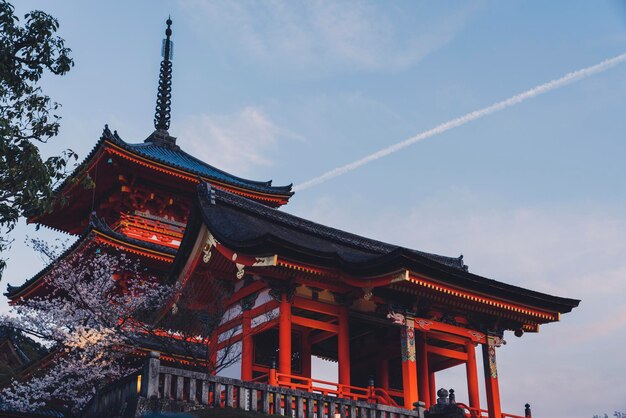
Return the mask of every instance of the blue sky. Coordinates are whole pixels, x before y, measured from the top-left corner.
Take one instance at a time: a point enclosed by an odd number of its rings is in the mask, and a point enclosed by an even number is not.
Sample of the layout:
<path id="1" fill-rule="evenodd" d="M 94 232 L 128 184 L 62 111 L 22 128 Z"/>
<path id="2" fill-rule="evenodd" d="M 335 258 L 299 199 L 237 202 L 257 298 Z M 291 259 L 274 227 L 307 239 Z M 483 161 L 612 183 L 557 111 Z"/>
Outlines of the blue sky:
<path id="1" fill-rule="evenodd" d="M 617 1 L 343 2 L 211 2 L 207 1 L 55 2 L 20 0 L 17 12 L 40 8 L 60 18 L 62 35 L 73 50 L 76 66 L 67 77 L 43 80 L 45 91 L 62 104 L 62 133 L 42 150 L 47 154 L 68 146 L 83 156 L 94 146 L 106 122 L 128 142 L 140 142 L 151 133 L 164 20 L 173 15 L 174 63 L 172 133 L 181 146 L 208 162 L 240 176 L 261 180 L 272 178 L 276 184 L 299 183 L 452 119 L 573 71 L 626 52 L 626 3 Z M 626 410 L 626 303 L 626 171 L 624 164 L 626 153 L 626 68 L 624 64 L 422 142 L 321 185 L 297 193 L 285 211 L 381 240 L 448 255 L 463 254 L 471 272 L 533 289 L 584 300 L 580 307 L 557 324 L 545 326 L 538 335 L 508 336 L 509 343 L 498 351 L 504 411 L 521 414 L 524 402 L 530 402 L 536 415 L 583 417 Z M 20 284 L 42 266 L 22 243 L 24 234 L 36 232 L 20 225 L 4 283 Z M 462 369 L 439 375 L 438 386 L 458 388 L 459 398 L 466 396 Z"/>

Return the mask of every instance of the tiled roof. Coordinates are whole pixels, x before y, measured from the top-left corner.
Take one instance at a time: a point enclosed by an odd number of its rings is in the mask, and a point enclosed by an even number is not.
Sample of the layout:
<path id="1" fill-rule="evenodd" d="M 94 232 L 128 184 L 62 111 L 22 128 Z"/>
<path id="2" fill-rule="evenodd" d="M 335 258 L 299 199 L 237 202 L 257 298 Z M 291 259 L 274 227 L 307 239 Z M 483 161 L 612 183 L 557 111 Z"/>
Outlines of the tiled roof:
<path id="1" fill-rule="evenodd" d="M 463 263 L 462 257 L 448 257 L 406 248 L 374 240 L 309 221 L 222 190 L 212 188 L 205 183 L 199 185 L 199 203 L 202 220 L 221 243 L 238 252 L 252 256 L 266 256 L 274 254 L 294 260 L 339 270 L 358 277 L 368 277 L 406 269 L 460 288 L 560 312 L 570 312 L 580 301 L 545 294 L 483 277 L 470 273 Z M 180 245 L 182 250 L 189 245 L 184 242 Z"/>
<path id="2" fill-rule="evenodd" d="M 32 355 L 41 357 L 46 354 L 47 350 L 38 343 L 26 336 L 21 332 L 10 326 L 4 325 L 0 325 L 0 341 L 5 340 L 9 340 L 12 344 L 22 364 L 30 363 L 33 360 Z M 26 351 L 30 351 L 31 355 L 27 354 Z"/>
<path id="3" fill-rule="evenodd" d="M 346 262 L 363 262 L 396 252 L 402 251 L 440 263 L 449 267 L 461 270 L 467 269 L 463 262 L 463 256 L 451 257 L 405 248 L 361 236 L 317 223 L 259 204 L 249 199 L 239 197 L 216 189 L 212 189 L 219 197 L 220 202 L 227 204 L 214 207 L 210 210 L 221 215 L 210 219 L 228 239 L 239 242 L 251 241 L 261 237 L 270 237 L 279 238 L 298 246 L 328 254 L 332 253 Z M 233 211 L 233 207 L 238 210 Z"/>
<path id="4" fill-rule="evenodd" d="M 112 133 L 106 126 L 103 134 L 103 138 L 112 142 L 121 147 L 148 159 L 204 177 L 235 186 L 264 193 L 283 195 L 287 197 L 293 195 L 291 184 L 283 186 L 272 186 L 272 181 L 254 181 L 238 177 L 217 168 L 196 158 L 182 150 L 178 145 L 167 145 L 157 142 L 148 141 L 143 143 L 131 144 L 126 142 L 119 137 L 116 132 Z"/>
<path id="5" fill-rule="evenodd" d="M 56 261 L 61 260 L 68 256 L 84 243 L 96 230 L 106 235 L 126 243 L 162 253 L 168 254 L 174 256 L 177 250 L 169 247 L 132 238 L 113 230 L 103 221 L 96 218 L 92 218 L 89 226 L 73 244 L 69 247 L 53 262 L 40 271 L 20 286 L 7 285 L 7 291 L 4 295 L 11 299 L 51 271 L 54 266 Z"/>
<path id="6" fill-rule="evenodd" d="M 192 175 L 203 177 L 208 180 L 212 180 L 255 192 L 283 196 L 287 199 L 293 195 L 292 184 L 281 186 L 273 186 L 271 181 L 255 181 L 241 178 L 221 170 L 192 156 L 184 151 L 178 145 L 167 145 L 162 142 L 150 141 L 150 137 L 144 143 L 129 144 L 121 138 L 116 131 L 112 132 L 106 124 L 101 137 L 88 154 L 69 177 L 57 187 L 57 191 L 61 191 L 72 183 L 71 179 L 88 167 L 91 160 L 101 148 L 105 141 L 112 143 L 121 148 L 139 156 L 158 163 L 187 172 Z"/>

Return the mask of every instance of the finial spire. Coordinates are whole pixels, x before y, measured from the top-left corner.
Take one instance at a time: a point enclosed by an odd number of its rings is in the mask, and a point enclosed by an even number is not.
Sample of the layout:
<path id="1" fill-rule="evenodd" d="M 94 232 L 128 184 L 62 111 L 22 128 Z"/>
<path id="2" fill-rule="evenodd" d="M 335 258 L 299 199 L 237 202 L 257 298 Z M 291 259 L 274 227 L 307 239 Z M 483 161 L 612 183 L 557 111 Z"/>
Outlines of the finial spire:
<path id="1" fill-rule="evenodd" d="M 166 22 L 167 26 L 165 31 L 166 37 L 163 41 L 162 52 L 163 59 L 160 66 L 159 83 L 155 113 L 154 123 L 155 131 L 144 141 L 164 146 L 177 148 L 176 143 L 176 138 L 169 135 L 168 131 L 170 124 L 171 100 L 172 69 L 173 43 L 170 39 L 172 32 L 171 27 L 172 21 L 169 16 Z"/>
<path id="2" fill-rule="evenodd" d="M 161 130 L 168 131 L 170 124 L 171 98 L 172 68 L 172 64 L 171 60 L 172 56 L 173 45 L 170 39 L 172 32 L 171 28 L 172 20 L 168 17 L 167 22 L 167 27 L 165 31 L 166 37 L 163 42 L 162 54 L 163 58 L 160 68 L 159 85 L 155 115 L 154 124 L 156 130 Z"/>

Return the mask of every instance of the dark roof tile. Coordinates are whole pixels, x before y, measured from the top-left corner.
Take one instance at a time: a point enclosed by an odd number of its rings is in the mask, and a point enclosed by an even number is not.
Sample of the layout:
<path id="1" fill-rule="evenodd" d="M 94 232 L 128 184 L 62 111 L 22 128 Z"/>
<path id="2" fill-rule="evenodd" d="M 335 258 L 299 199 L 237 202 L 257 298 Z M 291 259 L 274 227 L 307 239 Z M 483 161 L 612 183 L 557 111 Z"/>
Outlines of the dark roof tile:
<path id="1" fill-rule="evenodd" d="M 56 260 L 48 265 L 20 286 L 7 285 L 7 291 L 4 295 L 11 299 L 51 271 L 57 261 L 65 258 L 75 251 L 79 247 L 91 236 L 94 231 L 98 231 L 106 235 L 126 243 L 167 254 L 175 256 L 177 250 L 173 248 L 144 241 L 129 237 L 119 232 L 113 230 L 102 220 L 92 217 L 89 226 L 72 245 L 65 250 Z"/>
<path id="2" fill-rule="evenodd" d="M 568 312 L 581 301 L 549 295 L 490 279 L 468 272 L 462 257 L 448 257 L 406 248 L 370 239 L 303 219 L 222 190 L 211 188 L 209 184 L 203 182 L 199 187 L 198 201 L 202 220 L 219 241 L 236 251 L 253 256 L 265 256 L 275 254 L 314 265 L 337 269 L 359 277 L 367 277 L 407 269 L 460 288 L 560 312 Z M 185 242 L 185 237 L 180 249 L 186 248 L 189 244 Z"/>
<path id="3" fill-rule="evenodd" d="M 327 253 L 335 253 L 346 261 L 353 262 L 362 262 L 374 259 L 380 256 L 400 251 L 408 252 L 457 269 L 466 270 L 462 256 L 456 257 L 451 257 L 405 248 L 375 240 L 313 222 L 232 194 L 220 190 L 216 190 L 219 200 L 227 205 L 218 205 L 211 211 L 218 211 L 220 215 L 211 219 L 212 224 L 220 224 L 220 230 L 228 240 L 235 242 L 252 241 L 267 235 L 286 240 L 296 245 Z M 228 210 L 228 207 L 237 208 L 237 211 Z"/>
<path id="4" fill-rule="evenodd" d="M 232 175 L 196 158 L 182 150 L 179 146 L 166 146 L 152 142 L 147 142 L 135 144 L 128 143 L 121 139 L 117 133 L 111 134 L 105 129 L 103 137 L 114 142 L 121 147 L 151 160 L 169 165 L 200 176 L 236 186 L 260 192 L 274 194 L 289 196 L 293 195 L 291 184 L 283 186 L 272 186 L 272 181 L 253 181 Z"/>

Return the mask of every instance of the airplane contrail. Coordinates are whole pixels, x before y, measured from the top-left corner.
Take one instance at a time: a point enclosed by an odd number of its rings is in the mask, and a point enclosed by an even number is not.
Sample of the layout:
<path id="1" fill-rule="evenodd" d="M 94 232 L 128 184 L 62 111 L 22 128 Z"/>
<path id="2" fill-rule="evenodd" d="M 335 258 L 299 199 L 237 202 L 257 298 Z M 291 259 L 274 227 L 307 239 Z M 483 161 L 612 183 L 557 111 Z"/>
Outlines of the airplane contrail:
<path id="1" fill-rule="evenodd" d="M 522 102 L 592 75 L 603 72 L 621 63 L 626 61 L 626 52 L 592 66 L 568 73 L 562 77 L 537 86 L 526 91 L 489 106 L 466 114 L 462 116 L 443 123 L 429 130 L 420 133 L 405 140 L 387 147 L 348 164 L 333 169 L 319 176 L 294 186 L 294 191 L 300 191 L 318 185 L 338 176 L 345 174 L 362 166 L 396 152 L 417 142 L 442 133 L 488 115 L 495 113 Z"/>

